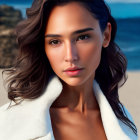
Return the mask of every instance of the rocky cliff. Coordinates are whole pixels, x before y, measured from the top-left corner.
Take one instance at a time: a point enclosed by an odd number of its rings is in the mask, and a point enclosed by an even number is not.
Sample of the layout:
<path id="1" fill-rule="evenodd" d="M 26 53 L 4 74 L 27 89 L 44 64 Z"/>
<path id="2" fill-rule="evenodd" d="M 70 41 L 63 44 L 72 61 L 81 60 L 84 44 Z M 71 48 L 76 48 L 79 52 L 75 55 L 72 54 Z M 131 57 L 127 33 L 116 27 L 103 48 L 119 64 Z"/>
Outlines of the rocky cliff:
<path id="1" fill-rule="evenodd" d="M 16 41 L 16 37 L 14 33 L 15 26 L 16 26 L 18 22 L 22 20 L 22 15 L 20 11 L 15 9 L 12 7 L 5 5 L 0 5 L 0 68 L 7 68 L 12 66 L 14 62 L 17 55 L 18 45 L 17 47 Z"/>

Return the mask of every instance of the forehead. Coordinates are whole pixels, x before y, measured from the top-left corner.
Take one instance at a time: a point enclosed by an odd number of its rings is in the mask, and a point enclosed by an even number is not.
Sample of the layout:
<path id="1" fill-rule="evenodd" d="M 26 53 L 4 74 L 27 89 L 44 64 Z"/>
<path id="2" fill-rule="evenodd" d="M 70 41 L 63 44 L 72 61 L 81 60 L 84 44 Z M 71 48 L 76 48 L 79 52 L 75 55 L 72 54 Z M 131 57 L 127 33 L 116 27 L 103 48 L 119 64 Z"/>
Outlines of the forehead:
<path id="1" fill-rule="evenodd" d="M 76 27 L 76 29 L 85 28 L 91 26 L 93 27 L 98 26 L 98 22 L 93 16 L 81 3 L 77 2 L 70 2 L 70 3 L 60 6 L 55 6 L 52 10 L 49 16 L 46 26 L 46 33 L 53 32 L 53 31 L 56 32 L 74 30 Z"/>

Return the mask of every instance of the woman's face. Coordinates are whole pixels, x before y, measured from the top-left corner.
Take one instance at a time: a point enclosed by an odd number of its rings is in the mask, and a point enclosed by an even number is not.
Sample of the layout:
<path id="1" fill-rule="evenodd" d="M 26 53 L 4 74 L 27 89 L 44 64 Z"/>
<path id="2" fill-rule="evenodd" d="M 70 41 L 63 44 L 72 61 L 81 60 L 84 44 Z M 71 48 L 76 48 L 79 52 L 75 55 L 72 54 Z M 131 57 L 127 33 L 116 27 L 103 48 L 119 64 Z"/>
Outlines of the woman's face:
<path id="1" fill-rule="evenodd" d="M 45 36 L 45 49 L 47 57 L 50 63 L 53 70 L 59 78 L 60 78 L 66 83 L 69 85 L 74 86 L 78 86 L 83 84 L 94 79 L 95 72 L 100 62 L 102 46 L 107 47 L 109 42 L 109 33 L 111 29 L 109 22 L 108 25 L 106 29 L 106 32 L 102 33 L 99 26 L 98 20 L 95 19 L 87 9 L 86 9 L 80 4 L 76 2 L 72 2 L 68 4 L 63 6 L 56 6 L 52 11 L 50 15 L 46 26 Z M 72 70 L 65 71 L 69 68 L 75 68 Z"/>

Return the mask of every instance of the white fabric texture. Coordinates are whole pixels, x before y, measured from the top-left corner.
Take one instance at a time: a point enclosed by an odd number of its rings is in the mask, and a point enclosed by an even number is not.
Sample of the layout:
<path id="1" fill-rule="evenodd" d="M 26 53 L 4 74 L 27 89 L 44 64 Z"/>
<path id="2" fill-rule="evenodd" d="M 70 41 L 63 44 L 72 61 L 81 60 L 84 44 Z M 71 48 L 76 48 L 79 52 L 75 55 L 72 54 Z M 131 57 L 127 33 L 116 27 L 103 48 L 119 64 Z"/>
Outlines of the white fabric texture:
<path id="1" fill-rule="evenodd" d="M 60 94 L 62 90 L 62 84 L 57 76 L 54 76 L 49 82 L 44 93 L 39 98 L 30 100 L 24 100 L 21 104 L 14 106 L 13 106 L 9 109 L 6 108 L 9 106 L 9 103 L 4 105 L 0 108 L 0 140 L 55 140 L 53 133 L 51 122 L 49 109 L 52 104 L 55 100 Z M 93 83 L 93 87 L 95 94 L 95 96 L 99 105 L 102 120 L 105 132 L 106 135 L 108 140 L 137 140 L 138 138 L 132 131 L 129 127 L 125 125 L 119 120 L 118 120 L 113 111 L 109 103 L 100 88 L 98 83 L 94 80 Z M 130 120 L 133 121 L 131 116 L 127 110 L 125 109 Z"/>

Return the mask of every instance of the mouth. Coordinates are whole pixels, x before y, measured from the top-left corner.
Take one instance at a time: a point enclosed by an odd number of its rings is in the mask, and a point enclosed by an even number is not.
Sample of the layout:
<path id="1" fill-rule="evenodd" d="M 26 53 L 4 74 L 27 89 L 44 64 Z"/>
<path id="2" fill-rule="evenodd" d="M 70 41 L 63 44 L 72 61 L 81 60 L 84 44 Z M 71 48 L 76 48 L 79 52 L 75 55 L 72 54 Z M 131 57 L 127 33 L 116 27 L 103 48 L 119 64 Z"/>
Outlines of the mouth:
<path id="1" fill-rule="evenodd" d="M 70 67 L 64 70 L 64 72 L 69 71 L 74 71 L 84 69 L 76 66 L 74 67 Z"/>
<path id="2" fill-rule="evenodd" d="M 70 69 L 63 71 L 69 76 L 76 76 L 80 74 L 83 70 L 83 68 L 78 68 L 74 69 Z"/>

